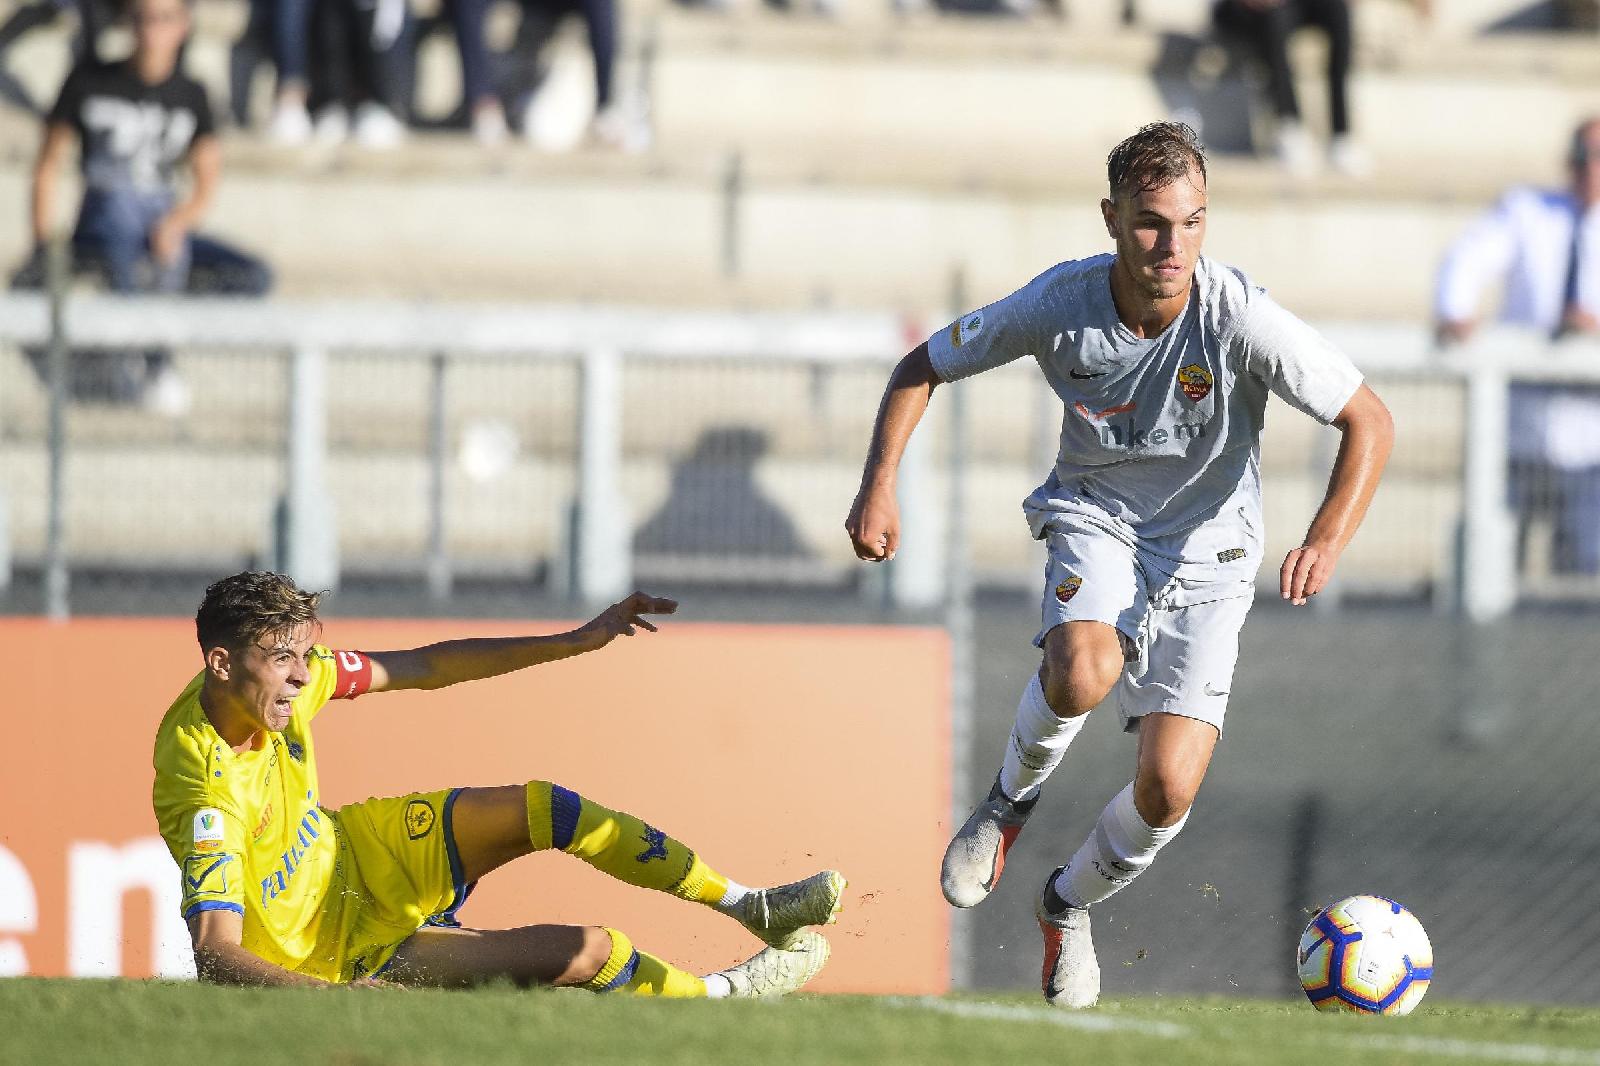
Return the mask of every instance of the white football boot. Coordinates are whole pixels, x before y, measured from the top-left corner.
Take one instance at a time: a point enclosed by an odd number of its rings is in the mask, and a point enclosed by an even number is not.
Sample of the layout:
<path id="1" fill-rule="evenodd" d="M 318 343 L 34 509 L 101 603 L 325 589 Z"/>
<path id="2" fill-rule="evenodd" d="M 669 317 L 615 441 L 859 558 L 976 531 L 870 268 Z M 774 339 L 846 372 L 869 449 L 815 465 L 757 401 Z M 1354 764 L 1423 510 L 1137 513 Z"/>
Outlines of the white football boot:
<path id="1" fill-rule="evenodd" d="M 803 931 L 791 937 L 788 948 L 768 947 L 756 955 L 718 974 L 729 982 L 732 997 L 775 997 L 797 991 L 819 972 L 829 957 L 829 944 L 822 935 L 813 931 Z"/>
<path id="2" fill-rule="evenodd" d="M 752 933 L 773 947 L 787 948 L 806 926 L 834 924 L 842 907 L 847 880 L 838 871 L 821 871 L 801 881 L 775 887 L 752 890 L 743 900 L 735 917 Z"/>
<path id="3" fill-rule="evenodd" d="M 1004 866 L 1006 855 L 1038 801 L 1038 796 L 1020 803 L 1008 799 L 1002 791 L 997 777 L 987 797 L 980 802 L 947 847 L 941 871 L 941 888 L 950 905 L 965 908 L 972 907 L 983 901 L 997 885 Z"/>
<path id="4" fill-rule="evenodd" d="M 1056 868 L 1045 882 L 1036 911 L 1044 943 L 1044 953 L 1041 980 L 1042 991 L 1047 1004 L 1068 1009 L 1083 1009 L 1096 1005 L 1100 989 L 1100 972 L 1092 941 L 1089 909 L 1067 906 L 1053 890 L 1053 883 L 1063 868 Z"/>

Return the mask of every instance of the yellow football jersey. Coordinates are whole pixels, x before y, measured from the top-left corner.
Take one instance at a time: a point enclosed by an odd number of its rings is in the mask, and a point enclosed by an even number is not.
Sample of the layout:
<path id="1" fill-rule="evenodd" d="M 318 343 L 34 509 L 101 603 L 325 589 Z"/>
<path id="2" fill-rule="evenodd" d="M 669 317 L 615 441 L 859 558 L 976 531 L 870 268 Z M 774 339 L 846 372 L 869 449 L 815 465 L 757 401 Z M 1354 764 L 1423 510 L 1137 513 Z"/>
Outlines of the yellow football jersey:
<path id="1" fill-rule="evenodd" d="M 338 890 L 340 850 L 333 818 L 318 805 L 318 779 L 310 723 L 330 698 L 358 696 L 370 681 L 370 665 L 357 653 L 335 652 L 317 644 L 309 655 L 309 680 L 294 699 L 292 719 L 281 733 L 265 731 L 261 748 L 237 754 L 220 738 L 199 705 L 204 673 L 193 679 L 165 714 L 155 739 L 153 805 L 162 835 L 181 871 L 183 918 L 211 909 L 227 909 L 244 917 L 243 947 L 270 963 L 331 980 L 339 980 L 339 950 L 353 917 L 344 906 L 328 906 L 330 893 Z"/>

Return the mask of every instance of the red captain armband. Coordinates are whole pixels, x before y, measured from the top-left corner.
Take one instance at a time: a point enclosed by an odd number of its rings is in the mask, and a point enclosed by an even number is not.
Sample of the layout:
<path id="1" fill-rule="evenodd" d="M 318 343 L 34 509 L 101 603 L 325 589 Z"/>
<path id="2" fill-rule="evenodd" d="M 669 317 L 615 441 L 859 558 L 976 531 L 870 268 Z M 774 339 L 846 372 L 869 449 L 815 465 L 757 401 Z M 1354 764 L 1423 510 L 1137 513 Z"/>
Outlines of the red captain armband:
<path id="1" fill-rule="evenodd" d="M 370 690 L 372 682 L 372 660 L 360 652 L 339 650 L 333 652 L 336 668 L 336 683 L 330 699 L 354 699 Z"/>

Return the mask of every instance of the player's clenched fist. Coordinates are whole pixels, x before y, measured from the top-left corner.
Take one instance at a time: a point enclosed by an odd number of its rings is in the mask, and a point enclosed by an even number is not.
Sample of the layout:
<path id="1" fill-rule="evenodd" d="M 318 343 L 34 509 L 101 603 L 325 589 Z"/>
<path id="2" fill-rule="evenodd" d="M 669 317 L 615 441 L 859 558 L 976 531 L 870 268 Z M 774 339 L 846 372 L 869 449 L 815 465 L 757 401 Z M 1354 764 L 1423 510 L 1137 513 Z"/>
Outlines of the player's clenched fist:
<path id="1" fill-rule="evenodd" d="M 898 546 L 899 536 L 899 520 L 897 502 L 892 490 L 864 488 L 855 501 L 845 524 L 857 556 L 866 561 L 886 561 L 893 558 Z"/>
<path id="2" fill-rule="evenodd" d="M 1306 545 L 1289 552 L 1280 570 L 1280 591 L 1282 598 L 1289 600 L 1293 605 L 1303 605 L 1323 588 L 1331 577 L 1339 555 L 1330 548 Z"/>
<path id="3" fill-rule="evenodd" d="M 639 627 L 651 632 L 657 632 L 657 627 L 645 618 L 646 614 L 662 615 L 676 613 L 678 603 L 672 599 L 651 596 L 637 591 L 625 599 L 607 608 L 585 627 L 600 632 L 607 642 L 619 635 L 633 636 Z"/>

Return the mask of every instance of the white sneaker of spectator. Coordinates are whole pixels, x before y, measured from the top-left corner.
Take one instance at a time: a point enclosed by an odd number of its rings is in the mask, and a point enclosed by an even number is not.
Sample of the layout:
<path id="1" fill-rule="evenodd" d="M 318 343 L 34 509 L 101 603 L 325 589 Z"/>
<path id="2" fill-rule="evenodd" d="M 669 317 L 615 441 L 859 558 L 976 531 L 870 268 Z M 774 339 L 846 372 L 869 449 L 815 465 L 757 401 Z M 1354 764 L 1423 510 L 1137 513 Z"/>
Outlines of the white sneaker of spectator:
<path id="1" fill-rule="evenodd" d="M 171 418 L 179 418 L 188 413 L 191 405 L 191 389 L 171 365 L 162 367 L 144 383 L 140 397 L 141 404 L 149 412 Z"/>
<path id="2" fill-rule="evenodd" d="M 1312 139 L 1301 124 L 1291 121 L 1280 121 L 1276 136 L 1276 152 L 1280 165 L 1292 176 L 1302 178 L 1311 176 L 1316 171 L 1316 154 Z"/>
<path id="3" fill-rule="evenodd" d="M 348 113 L 344 106 L 339 104 L 330 104 L 318 110 L 313 123 L 313 136 L 318 145 L 333 146 L 343 143 L 348 136 L 350 127 Z"/>
<path id="4" fill-rule="evenodd" d="M 477 142 L 487 147 L 495 147 L 504 143 L 509 135 L 505 112 L 498 102 L 487 102 L 473 107 L 472 118 L 472 133 Z"/>
<path id="5" fill-rule="evenodd" d="M 596 112 L 589 128 L 589 139 L 598 146 L 629 152 L 640 152 L 649 147 L 649 131 L 646 125 L 629 114 L 621 106 L 613 105 Z"/>
<path id="6" fill-rule="evenodd" d="M 311 138 L 313 130 L 312 121 L 303 103 L 280 100 L 275 104 L 267 129 L 268 140 L 280 146 L 293 147 L 303 145 Z"/>
<path id="7" fill-rule="evenodd" d="M 388 150 L 398 147 L 406 138 L 406 131 L 404 126 L 389 109 L 373 101 L 361 103 L 357 109 L 353 133 L 355 140 L 361 147 L 374 150 Z"/>
<path id="8" fill-rule="evenodd" d="M 1374 168 L 1370 153 L 1349 134 L 1334 136 L 1329 145 L 1328 153 L 1330 165 L 1336 172 L 1352 178 L 1366 178 L 1372 175 Z"/>

